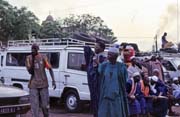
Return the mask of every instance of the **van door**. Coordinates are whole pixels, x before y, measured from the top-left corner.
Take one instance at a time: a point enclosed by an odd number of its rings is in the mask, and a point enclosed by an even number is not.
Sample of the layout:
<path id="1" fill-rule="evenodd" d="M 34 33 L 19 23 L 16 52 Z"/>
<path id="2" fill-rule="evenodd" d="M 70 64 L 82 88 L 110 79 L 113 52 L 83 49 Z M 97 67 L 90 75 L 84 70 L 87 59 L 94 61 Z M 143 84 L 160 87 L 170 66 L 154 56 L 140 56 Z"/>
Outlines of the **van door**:
<path id="1" fill-rule="evenodd" d="M 66 62 L 64 62 L 65 66 L 65 72 L 61 75 L 63 75 L 61 78 L 63 77 L 64 81 L 64 86 L 67 90 L 65 97 L 66 102 L 65 106 L 67 107 L 69 111 L 73 112 L 74 110 L 78 109 L 80 99 L 81 100 L 90 100 L 89 90 L 87 80 L 87 75 L 86 71 L 82 69 L 82 65 L 86 64 L 85 63 L 85 61 L 83 51 L 71 50 L 66 50 Z M 69 89 L 71 90 L 68 90 Z"/>
<path id="2" fill-rule="evenodd" d="M 52 97 L 58 97 L 59 99 L 60 95 L 60 91 L 61 93 L 60 87 L 61 89 L 60 84 L 60 80 L 61 80 L 59 76 L 60 74 L 60 67 L 59 63 L 60 57 L 61 56 L 60 52 L 57 51 L 59 50 L 54 50 L 56 51 L 46 52 L 42 52 L 42 54 L 46 54 L 46 56 L 47 56 L 50 63 L 53 69 L 54 76 L 56 83 L 56 89 L 54 90 L 52 86 L 52 81 L 51 77 L 49 73 L 49 70 L 46 69 L 46 73 L 48 78 L 49 86 L 49 95 Z"/>

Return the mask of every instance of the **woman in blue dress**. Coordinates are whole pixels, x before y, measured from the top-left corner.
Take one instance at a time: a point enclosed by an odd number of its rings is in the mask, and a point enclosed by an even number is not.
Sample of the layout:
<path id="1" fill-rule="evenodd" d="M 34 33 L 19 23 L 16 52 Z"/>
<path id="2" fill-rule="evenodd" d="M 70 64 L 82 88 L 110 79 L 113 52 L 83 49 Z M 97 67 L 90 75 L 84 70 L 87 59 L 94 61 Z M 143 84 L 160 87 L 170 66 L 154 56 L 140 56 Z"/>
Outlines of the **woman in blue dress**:
<path id="1" fill-rule="evenodd" d="M 98 117 L 125 117 L 129 116 L 128 103 L 126 91 L 126 81 L 128 77 L 126 65 L 122 63 L 116 62 L 116 60 L 118 56 L 119 51 L 117 48 L 111 47 L 113 48 L 109 48 L 108 55 L 108 61 L 101 64 L 100 64 L 98 69 L 100 77 L 100 95 L 99 104 Z"/>

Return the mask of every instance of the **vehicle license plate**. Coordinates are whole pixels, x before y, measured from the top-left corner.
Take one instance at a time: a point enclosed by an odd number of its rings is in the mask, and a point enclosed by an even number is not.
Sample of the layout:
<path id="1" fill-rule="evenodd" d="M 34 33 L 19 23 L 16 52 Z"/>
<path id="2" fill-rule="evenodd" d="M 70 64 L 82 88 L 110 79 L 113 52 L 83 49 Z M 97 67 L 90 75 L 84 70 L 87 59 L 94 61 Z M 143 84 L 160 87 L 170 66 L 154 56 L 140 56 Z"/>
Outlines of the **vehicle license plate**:
<path id="1" fill-rule="evenodd" d="M 27 105 L 13 105 L 11 106 L 1 106 L 0 109 L 0 114 L 14 113 L 15 113 L 24 109 L 25 108 L 27 108 L 25 106 Z"/>
<path id="2" fill-rule="evenodd" d="M 0 112 L 1 114 L 10 113 L 15 113 L 17 111 L 15 110 L 20 110 L 20 107 L 8 107 L 4 108 L 0 108 Z"/>

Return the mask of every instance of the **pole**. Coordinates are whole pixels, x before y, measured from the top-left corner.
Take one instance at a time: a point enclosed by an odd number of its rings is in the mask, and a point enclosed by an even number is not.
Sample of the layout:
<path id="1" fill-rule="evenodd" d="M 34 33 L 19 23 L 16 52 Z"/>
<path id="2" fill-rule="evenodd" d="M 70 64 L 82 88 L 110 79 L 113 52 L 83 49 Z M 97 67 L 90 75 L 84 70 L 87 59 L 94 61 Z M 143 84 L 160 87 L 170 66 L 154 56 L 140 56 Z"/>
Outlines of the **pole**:
<path id="1" fill-rule="evenodd" d="M 157 53 L 158 52 L 158 48 L 157 39 L 157 33 L 154 38 L 155 42 L 155 52 Z"/>
<path id="2" fill-rule="evenodd" d="M 156 36 L 156 54 L 158 52 L 158 48 L 157 39 L 157 34 Z"/>
<path id="3" fill-rule="evenodd" d="M 178 8 L 179 4 L 178 6 L 178 0 L 177 1 L 177 44 L 179 41 L 179 6 Z"/>

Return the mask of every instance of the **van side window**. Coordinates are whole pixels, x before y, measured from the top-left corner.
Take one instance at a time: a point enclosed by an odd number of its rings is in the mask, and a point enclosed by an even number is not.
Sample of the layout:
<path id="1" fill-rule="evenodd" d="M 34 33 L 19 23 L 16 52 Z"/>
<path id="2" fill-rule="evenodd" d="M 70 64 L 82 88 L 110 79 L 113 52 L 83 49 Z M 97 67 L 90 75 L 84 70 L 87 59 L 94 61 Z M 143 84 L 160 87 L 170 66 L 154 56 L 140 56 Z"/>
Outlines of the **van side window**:
<path id="1" fill-rule="evenodd" d="M 29 53 L 7 53 L 6 61 L 6 65 L 9 66 L 25 66 L 25 61 L 27 56 L 31 54 Z M 59 53 L 57 52 L 53 52 L 51 53 L 43 53 L 41 54 L 46 54 L 48 58 L 48 59 L 50 62 L 52 66 L 52 68 L 58 68 L 59 66 Z"/>
<path id="2" fill-rule="evenodd" d="M 72 53 L 68 53 L 68 61 L 67 66 L 69 69 L 80 70 L 81 70 L 82 63 L 83 65 L 85 63 L 84 54 L 82 53 L 76 53 L 70 52 Z"/>
<path id="3" fill-rule="evenodd" d="M 6 60 L 6 65 L 9 66 L 25 66 L 25 62 L 26 56 L 27 56 L 31 53 L 7 53 Z"/>
<path id="4" fill-rule="evenodd" d="M 163 59 L 162 64 L 166 69 L 166 70 L 171 71 L 176 71 L 176 70 L 173 65 L 172 65 L 170 61 L 164 60 Z"/>
<path id="5" fill-rule="evenodd" d="M 42 54 L 45 54 L 48 58 L 49 61 L 52 66 L 52 68 L 58 68 L 59 66 L 59 58 L 60 56 L 58 52 L 49 52 L 51 53 L 42 52 Z"/>

